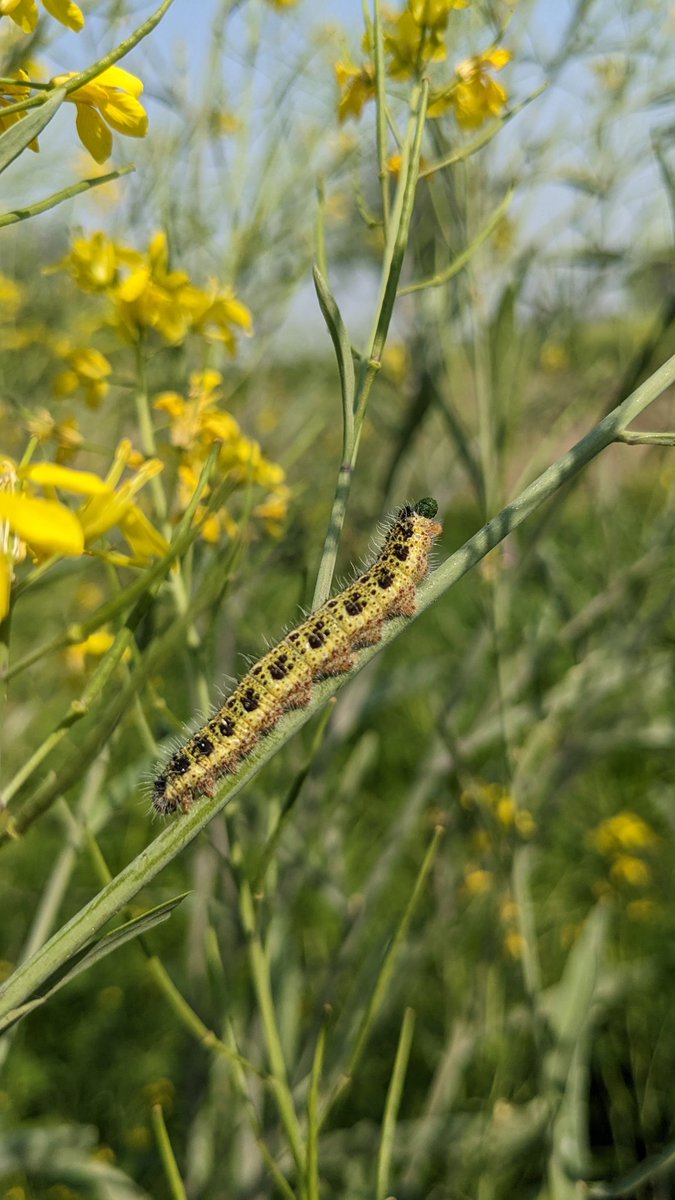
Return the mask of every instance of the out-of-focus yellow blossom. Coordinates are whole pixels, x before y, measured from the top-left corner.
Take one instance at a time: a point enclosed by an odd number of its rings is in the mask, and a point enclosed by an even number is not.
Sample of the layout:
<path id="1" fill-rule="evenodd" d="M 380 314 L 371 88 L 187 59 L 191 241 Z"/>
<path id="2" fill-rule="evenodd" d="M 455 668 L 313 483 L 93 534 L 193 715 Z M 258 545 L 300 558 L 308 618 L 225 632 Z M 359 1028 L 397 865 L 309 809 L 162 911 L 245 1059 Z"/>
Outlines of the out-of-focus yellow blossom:
<path id="1" fill-rule="evenodd" d="M 505 925 L 510 924 L 512 925 L 517 923 L 519 916 L 519 906 L 509 895 L 502 898 L 499 908 L 500 919 Z"/>
<path id="2" fill-rule="evenodd" d="M 654 901 L 648 898 L 640 898 L 629 902 L 627 906 L 627 913 L 630 919 L 639 922 L 644 922 L 653 919 L 657 911 L 657 907 Z"/>
<path id="3" fill-rule="evenodd" d="M 630 78 L 630 61 L 627 56 L 613 56 L 591 65 L 593 70 L 602 87 L 609 91 L 616 92 L 621 90 L 626 84 Z"/>
<path id="4" fill-rule="evenodd" d="M 109 387 L 107 380 L 112 370 L 111 364 L 101 352 L 94 347 L 73 349 L 65 357 L 69 366 L 57 375 L 54 381 L 54 390 L 57 397 L 71 396 L 81 388 L 86 405 L 92 408 L 98 408 L 107 394 Z"/>
<path id="5" fill-rule="evenodd" d="M 71 674 L 82 674 L 85 670 L 87 657 L 99 658 L 106 654 L 113 644 L 114 636 L 110 631 L 103 629 L 91 633 L 84 641 L 68 647 L 64 654 L 67 668 Z M 130 653 L 128 649 L 123 654 L 123 661 L 129 661 Z"/>
<path id="6" fill-rule="evenodd" d="M 24 302 L 24 290 L 21 285 L 4 274 L 0 273 L 0 320 L 13 319 Z"/>
<path id="7" fill-rule="evenodd" d="M 469 0 L 409 0 L 408 7 L 416 21 L 421 25 L 426 25 L 432 28 L 440 27 L 445 28 L 448 21 L 449 13 L 454 10 L 460 10 L 468 7 Z"/>
<path id="8" fill-rule="evenodd" d="M 504 941 L 504 948 L 508 956 L 512 958 L 517 959 L 522 956 L 525 946 L 525 941 L 522 935 L 517 930 L 510 930 L 505 934 Z"/>
<path id="9" fill-rule="evenodd" d="M 25 69 L 21 68 L 12 75 L 18 81 L 15 85 L 5 81 L 0 87 L 0 133 L 8 129 L 27 114 L 22 111 L 3 115 L 2 109 L 14 104 L 18 101 L 26 99 L 30 96 L 30 78 Z M 33 138 L 28 144 L 28 148 L 37 153 L 39 149 L 37 138 Z M 2 6 L 3 0 L 0 0 L 0 15 L 2 15 Z"/>
<path id="10" fill-rule="evenodd" d="M 504 794 L 497 802 L 495 810 L 497 818 L 504 828 L 510 828 L 514 825 L 516 809 L 513 798 L 509 794 Z"/>
<path id="11" fill-rule="evenodd" d="M 36 29 L 39 15 L 35 0 L 0 0 L 0 15 L 6 15 L 25 33 L 31 33 Z M 41 0 L 43 9 L 62 24 L 73 31 L 78 32 L 84 27 L 85 21 L 83 13 L 74 0 Z"/>
<path id="12" fill-rule="evenodd" d="M 267 2 L 271 7 L 281 11 L 294 7 L 297 4 L 298 0 L 267 0 Z"/>
<path id="13" fill-rule="evenodd" d="M 637 814 L 629 810 L 623 810 L 600 823 L 591 835 L 592 844 L 602 855 L 612 855 L 627 851 L 649 849 L 659 840 L 654 830 Z"/>
<path id="14" fill-rule="evenodd" d="M 368 62 L 359 67 L 347 62 L 340 61 L 335 64 L 334 69 L 340 93 L 337 110 L 339 122 L 342 123 L 350 117 L 359 118 L 366 103 L 375 97 L 375 74 L 373 64 Z"/>
<path id="15" fill-rule="evenodd" d="M 650 868 L 644 860 L 633 855 L 621 854 L 614 860 L 610 869 L 610 876 L 616 883 L 624 883 L 632 887 L 645 887 L 649 885 L 652 877 Z"/>
<path id="16" fill-rule="evenodd" d="M 103 603 L 106 597 L 103 589 L 100 584 L 90 579 L 83 579 L 77 586 L 75 591 L 74 598 L 78 606 L 87 612 L 90 612 Z"/>
<path id="17" fill-rule="evenodd" d="M 518 832 L 523 838 L 528 839 L 536 832 L 537 826 L 536 822 L 531 813 L 527 809 L 521 808 L 515 812 L 515 825 Z"/>
<path id="18" fill-rule="evenodd" d="M 10 590 L 14 575 L 14 566 L 25 557 L 27 546 L 36 557 L 48 557 L 52 555 L 80 555 L 84 548 L 83 532 L 75 515 L 57 500 L 36 498 L 21 490 L 21 481 L 15 464 L 9 459 L 0 459 L 0 620 L 4 619 L 9 609 Z"/>
<path id="19" fill-rule="evenodd" d="M 447 54 L 445 35 L 449 12 L 447 6 L 443 12 L 437 10 L 433 24 L 418 20 L 411 9 L 406 9 L 388 22 L 383 33 L 383 44 L 387 59 L 387 74 L 394 79 L 405 79 L 419 73 L 427 63 L 445 61 Z M 441 5 L 429 6 L 440 10 Z M 420 9 L 425 6 L 421 5 L 414 6 Z"/>
<path id="20" fill-rule="evenodd" d="M 169 414 L 171 444 L 182 450 L 191 450 L 199 443 L 204 447 L 210 446 L 214 440 L 237 441 L 241 436 L 238 424 L 232 416 L 218 407 L 222 399 L 222 375 L 218 370 L 209 369 L 191 373 L 189 381 L 189 390 L 187 399 L 175 392 L 163 392 L 154 400 L 154 409 Z"/>
<path id="21" fill-rule="evenodd" d="M 155 409 L 168 415 L 171 442 L 181 453 L 182 458 L 179 467 L 179 506 L 181 513 L 190 502 L 202 467 L 211 446 L 219 442 L 218 469 L 219 477 L 229 477 L 235 485 L 253 483 L 271 492 L 253 514 L 265 522 L 270 532 L 278 532 L 286 512 L 289 494 L 282 468 L 265 458 L 258 443 L 243 434 L 235 418 L 221 407 L 223 377 L 219 371 L 208 369 L 191 374 L 187 399 L 176 392 L 162 392 L 154 402 Z M 236 534 L 237 526 L 224 508 L 210 514 L 202 526 L 201 535 L 207 542 L 216 543 L 224 533 L 230 538 Z M 195 520 L 201 521 L 205 510 L 203 506 L 196 511 Z"/>
<path id="22" fill-rule="evenodd" d="M 480 868 L 475 868 L 466 871 L 464 878 L 464 888 L 467 894 L 471 897 L 482 895 L 489 891 L 493 884 L 494 877 L 491 871 Z"/>
<path id="23" fill-rule="evenodd" d="M 84 290 L 104 291 L 113 303 L 117 327 L 133 341 L 137 341 L 145 330 L 154 330 L 170 344 L 180 344 L 190 332 L 201 334 L 209 340 L 222 342 L 230 354 L 237 352 L 236 332 L 252 333 L 252 319 L 250 311 L 236 296 L 232 287 L 220 288 L 214 281 L 205 288 L 194 286 L 187 272 L 169 269 L 169 251 L 166 236 L 162 231 L 152 237 L 146 254 L 116 243 L 100 232 L 87 239 L 76 239 L 69 254 L 51 270 L 66 269 Z"/>
<path id="24" fill-rule="evenodd" d="M 399 386 L 403 384 L 409 374 L 411 365 L 409 347 L 403 342 L 394 342 L 386 344 L 382 358 L 382 368 L 387 378 Z"/>
<path id="25" fill-rule="evenodd" d="M 290 490 L 285 484 L 280 484 L 275 493 L 270 494 L 263 502 L 255 507 L 253 511 L 253 516 L 262 521 L 268 534 L 273 537 L 280 537 L 283 532 L 284 523 L 286 519 L 290 497 Z"/>
<path id="26" fill-rule="evenodd" d="M 134 501 L 135 494 L 163 469 L 163 464 L 157 459 L 146 459 L 131 479 L 119 485 L 122 474 L 129 465 L 133 450 L 130 442 L 124 438 L 117 448 L 111 468 L 103 483 L 104 491 L 92 491 L 88 500 L 78 513 L 87 545 L 115 527 L 119 527 L 127 540 L 137 561 L 142 563 L 155 556 L 161 556 L 167 552 L 168 544 L 163 536 L 152 524 Z"/>
<path id="27" fill-rule="evenodd" d="M 118 280 L 118 262 L 120 248 L 100 230 L 87 237 L 75 238 L 67 255 L 57 263 L 43 269 L 43 273 L 50 274 L 62 269 L 66 269 L 77 285 L 87 292 L 104 292 L 111 288 Z"/>
<path id="28" fill-rule="evenodd" d="M 143 83 L 137 77 L 117 66 L 111 66 L 93 79 L 68 95 L 66 99 L 76 104 L 77 111 L 76 128 L 81 142 L 97 163 L 101 164 L 111 156 L 113 142 L 111 129 L 127 136 L 139 138 L 147 135 L 148 123 L 147 115 L 138 98 L 143 93 Z M 67 83 L 76 73 L 70 72 L 53 78 L 52 83 L 57 86 Z"/>
<path id="29" fill-rule="evenodd" d="M 438 117 L 452 110 L 459 125 L 466 129 L 476 129 L 492 117 L 497 117 L 503 112 L 509 96 L 503 86 L 495 81 L 489 71 L 500 71 L 511 59 L 511 53 L 503 48 L 495 48 L 481 54 L 473 56 L 457 65 L 456 70 L 457 81 L 447 88 L 431 92 L 428 110 L 428 117 Z"/>
<path id="30" fill-rule="evenodd" d="M 26 426 L 28 431 L 37 442 L 43 445 L 53 442 L 56 448 L 56 459 L 58 463 L 65 464 L 73 459 L 82 445 L 83 438 L 76 418 L 71 416 L 58 422 L 46 408 L 37 410 L 27 421 Z"/>
<path id="31" fill-rule="evenodd" d="M 554 373 L 565 370 L 569 365 L 569 355 L 565 346 L 558 342 L 551 341 L 547 341 L 542 347 L 540 355 L 540 363 L 543 369 L 549 372 Z"/>

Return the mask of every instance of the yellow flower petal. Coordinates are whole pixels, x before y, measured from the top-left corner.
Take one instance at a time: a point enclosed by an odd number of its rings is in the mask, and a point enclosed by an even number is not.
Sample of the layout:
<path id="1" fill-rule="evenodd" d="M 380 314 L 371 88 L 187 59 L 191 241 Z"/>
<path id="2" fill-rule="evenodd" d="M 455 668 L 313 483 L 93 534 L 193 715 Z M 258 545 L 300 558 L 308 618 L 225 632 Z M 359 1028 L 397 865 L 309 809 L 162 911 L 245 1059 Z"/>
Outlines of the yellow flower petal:
<path id="1" fill-rule="evenodd" d="M 497 48 L 486 53 L 483 57 L 483 61 L 490 64 L 496 70 L 502 69 L 512 58 L 512 53 L 508 50 L 504 48 Z"/>
<path id="2" fill-rule="evenodd" d="M 141 80 L 131 73 L 120 67 L 113 65 L 105 70 L 91 82 L 107 88 L 119 88 L 135 98 L 143 94 L 144 86 Z"/>
<path id="3" fill-rule="evenodd" d="M 114 642 L 114 635 L 108 631 L 102 630 L 98 630 L 90 635 L 87 639 L 82 642 L 73 645 L 72 649 L 86 655 L 86 653 L 95 657 L 100 657 L 108 651 Z"/>
<path id="4" fill-rule="evenodd" d="M 106 123 L 90 105 L 77 103 L 77 112 L 76 125 L 79 139 L 97 163 L 102 164 L 111 156 L 113 140 L 111 132 Z"/>
<path id="5" fill-rule="evenodd" d="M 84 549 L 84 536 L 82 527 L 76 516 L 64 505 L 57 501 L 39 499 L 17 494 L 0 493 L 0 519 L 6 520 L 12 530 L 34 550 L 42 554 L 81 555 Z"/>
<path id="6" fill-rule="evenodd" d="M 77 4 L 72 0 L 42 0 L 42 4 L 46 11 L 61 23 L 75 32 L 79 32 L 84 26 L 85 22 L 83 13 Z"/>
<path id="7" fill-rule="evenodd" d="M 24 33 L 30 33 L 35 30 L 38 20 L 38 11 L 34 0 L 0 0 L 0 15 L 8 15 Z"/>
<path id="8" fill-rule="evenodd" d="M 102 479 L 92 472 L 82 471 L 51 463 L 38 463 L 29 465 L 19 470 L 19 477 L 27 479 L 40 486 L 60 488 L 73 493 L 88 495 L 96 495 L 106 493 L 110 491 Z"/>
<path id="9" fill-rule="evenodd" d="M 160 394 L 154 401 L 153 406 L 157 411 L 165 411 L 172 417 L 177 418 L 184 415 L 186 408 L 186 404 L 184 399 L 179 393 L 168 391 Z"/>
<path id="10" fill-rule="evenodd" d="M 148 118 L 144 108 L 136 98 L 121 92 L 113 92 L 106 96 L 105 101 L 100 104 L 100 112 L 107 123 L 118 132 L 127 136 L 136 137 L 144 137 L 148 129 Z"/>
<path id="11" fill-rule="evenodd" d="M 132 503 L 119 524 L 124 535 L 136 556 L 143 559 L 155 556 L 161 557 L 168 552 L 169 544 L 160 532 L 156 529 L 138 506 Z"/>

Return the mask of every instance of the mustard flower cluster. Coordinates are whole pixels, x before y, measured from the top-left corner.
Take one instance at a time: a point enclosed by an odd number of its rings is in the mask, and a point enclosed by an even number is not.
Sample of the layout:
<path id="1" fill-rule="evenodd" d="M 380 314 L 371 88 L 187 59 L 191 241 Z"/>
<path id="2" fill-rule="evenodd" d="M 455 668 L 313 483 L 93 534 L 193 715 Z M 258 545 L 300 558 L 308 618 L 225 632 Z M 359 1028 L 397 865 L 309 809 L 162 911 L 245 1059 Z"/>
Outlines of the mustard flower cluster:
<path id="1" fill-rule="evenodd" d="M 383 39 L 386 73 L 390 79 L 396 81 L 421 77 L 432 65 L 446 62 L 448 28 L 451 12 L 467 7 L 468 0 L 408 0 L 406 6 L 396 14 L 384 14 Z M 492 117 L 497 117 L 504 111 L 508 98 L 505 88 L 494 79 L 493 72 L 500 71 L 512 58 L 508 50 L 494 46 L 458 63 L 451 78 L 430 89 L 428 116 L 436 119 L 451 111 L 461 129 L 476 129 Z M 338 118 L 341 123 L 350 117 L 359 118 L 365 105 L 375 97 L 375 73 L 372 57 L 371 37 L 367 34 L 364 40 L 364 50 L 369 57 L 360 65 L 341 60 L 334 66 L 339 89 Z"/>
<path id="2" fill-rule="evenodd" d="M 105 476 L 48 462 L 30 463 L 21 467 L 9 458 L 0 459 L 0 620 L 6 616 L 15 566 L 29 555 L 38 562 L 48 558 L 79 557 L 90 551 L 115 527 L 121 531 L 131 551 L 131 555 L 122 555 L 104 546 L 104 557 L 118 565 L 146 565 L 151 558 L 165 554 L 169 547 L 164 537 L 152 524 L 136 502 L 136 494 L 164 468 L 157 458 L 145 459 L 134 453 L 130 442 L 124 438 L 116 448 L 110 468 Z M 86 498 L 79 507 L 73 508 L 62 500 L 62 492 Z M 131 473 L 123 483 L 121 479 L 128 469 Z"/>
<path id="3" fill-rule="evenodd" d="M 475 818 L 475 827 L 470 836 L 470 851 L 462 882 L 463 896 L 469 902 L 485 896 L 496 906 L 504 953 L 509 958 L 518 959 L 524 950 L 519 910 L 508 888 L 504 891 L 501 865 L 505 839 L 510 844 L 531 840 L 537 830 L 536 821 L 529 810 L 516 804 L 513 795 L 499 784 L 476 780 L 460 797 L 461 806 Z"/>
<path id="4" fill-rule="evenodd" d="M 651 916 L 655 904 L 650 897 L 638 894 L 649 890 L 653 882 L 652 866 L 649 860 L 659 840 L 655 830 L 639 815 L 629 810 L 623 810 L 598 824 L 589 836 L 591 846 L 605 861 L 607 868 L 607 876 L 596 883 L 594 891 L 600 896 L 615 896 L 627 893 L 631 898 L 628 903 L 628 915 L 641 921 Z"/>
<path id="5" fill-rule="evenodd" d="M 203 289 L 192 282 L 187 272 L 170 268 L 167 235 L 162 230 L 153 236 L 146 251 L 140 251 L 114 241 L 101 231 L 88 237 L 76 238 L 65 258 L 51 270 L 66 270 L 79 287 L 86 291 L 105 295 L 113 309 L 112 323 L 127 340 L 137 343 L 145 333 L 155 332 L 169 345 L 179 345 L 191 333 L 203 335 L 209 340 L 221 342 L 232 356 L 237 351 L 237 333 L 251 334 L 252 320 L 249 309 L 238 299 L 231 287 L 221 288 L 214 280 Z"/>
<path id="6" fill-rule="evenodd" d="M 193 495 L 202 467 L 213 444 L 218 442 L 218 477 L 231 479 L 233 486 L 258 485 L 269 494 L 253 511 L 253 515 L 263 521 L 270 534 L 280 534 L 286 513 L 289 494 L 283 469 L 265 457 L 258 442 L 244 435 L 234 417 L 222 407 L 222 376 L 220 372 L 210 369 L 192 373 L 187 397 L 175 392 L 162 392 L 154 401 L 155 410 L 168 415 L 170 441 L 179 453 L 179 510 L 184 511 Z M 223 535 L 234 537 L 238 528 L 226 508 L 208 514 L 200 532 L 204 540 L 214 544 L 220 541 Z M 196 520 L 202 520 L 204 508 L 197 510 Z"/>

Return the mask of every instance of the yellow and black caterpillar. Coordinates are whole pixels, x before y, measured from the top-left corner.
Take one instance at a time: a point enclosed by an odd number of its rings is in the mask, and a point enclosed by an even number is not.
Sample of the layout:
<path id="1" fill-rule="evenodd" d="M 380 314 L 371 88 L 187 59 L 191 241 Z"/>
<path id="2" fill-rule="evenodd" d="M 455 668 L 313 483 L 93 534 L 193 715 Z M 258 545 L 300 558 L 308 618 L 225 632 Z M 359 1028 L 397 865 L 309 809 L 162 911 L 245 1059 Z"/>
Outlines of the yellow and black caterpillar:
<path id="1" fill-rule="evenodd" d="M 416 588 L 428 572 L 430 548 L 443 527 L 434 520 L 439 508 L 434 500 L 426 497 L 413 506 L 404 506 L 394 518 L 380 553 L 372 565 L 339 594 L 328 600 L 251 667 L 219 710 L 173 755 L 153 781 L 153 806 L 161 815 L 180 810 L 185 814 L 199 793 L 211 795 L 219 777 L 236 771 L 241 762 L 288 710 L 305 707 L 310 702 L 314 681 L 347 673 L 354 667 L 356 650 L 380 642 L 384 620 L 412 616 L 416 606 Z"/>

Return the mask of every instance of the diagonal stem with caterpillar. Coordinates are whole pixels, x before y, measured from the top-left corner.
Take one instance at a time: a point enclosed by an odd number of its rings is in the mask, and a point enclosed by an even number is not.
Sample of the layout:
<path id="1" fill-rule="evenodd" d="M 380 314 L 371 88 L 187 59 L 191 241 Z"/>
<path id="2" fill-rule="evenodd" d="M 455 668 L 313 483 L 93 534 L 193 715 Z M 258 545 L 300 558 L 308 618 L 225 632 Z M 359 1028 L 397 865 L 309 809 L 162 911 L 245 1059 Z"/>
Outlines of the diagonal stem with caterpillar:
<path id="1" fill-rule="evenodd" d="M 362 649 L 351 674 L 317 683 L 311 702 L 306 708 L 287 714 L 236 775 L 220 786 L 213 797 L 200 800 L 183 818 L 170 824 L 150 844 L 28 960 L 21 964 L 0 989 L 0 1028 L 12 1024 L 20 1015 L 21 1006 L 40 989 L 49 976 L 79 951 L 82 947 L 205 828 L 215 815 L 225 807 L 279 750 L 331 697 L 409 624 L 409 619 L 399 618 L 387 622 L 379 644 Z M 549 467 L 514 500 L 490 520 L 444 562 L 418 589 L 416 617 L 436 601 L 495 547 L 613 442 L 620 440 L 623 431 L 675 381 L 675 354 L 573 447 Z"/>

